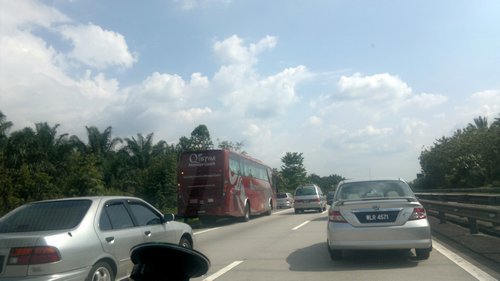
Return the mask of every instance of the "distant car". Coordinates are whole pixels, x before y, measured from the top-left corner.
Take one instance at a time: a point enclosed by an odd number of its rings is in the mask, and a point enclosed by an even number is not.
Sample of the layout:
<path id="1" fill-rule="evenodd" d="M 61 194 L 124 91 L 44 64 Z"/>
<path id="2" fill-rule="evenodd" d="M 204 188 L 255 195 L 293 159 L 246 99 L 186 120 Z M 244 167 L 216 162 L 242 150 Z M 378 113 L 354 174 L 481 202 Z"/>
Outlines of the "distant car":
<path id="1" fill-rule="evenodd" d="M 277 207 L 280 208 L 289 208 L 293 207 L 294 201 L 293 195 L 290 193 L 280 193 L 276 195 Z"/>
<path id="2" fill-rule="evenodd" d="M 294 207 L 295 213 L 301 213 L 306 210 L 316 210 L 320 212 L 325 211 L 327 203 L 326 202 L 326 198 L 319 187 L 314 184 L 310 184 L 306 185 L 300 186 L 295 190 L 294 201 Z"/>
<path id="3" fill-rule="evenodd" d="M 328 205 L 332 205 L 334 197 L 334 193 L 335 193 L 334 191 L 330 191 L 328 192 L 327 193 L 327 203 Z"/>
<path id="4" fill-rule="evenodd" d="M 333 260 L 341 259 L 345 250 L 365 250 L 414 249 L 418 259 L 427 259 L 432 249 L 431 230 L 424 207 L 420 204 L 405 180 L 395 179 L 348 180 L 340 182 L 336 190 L 333 204 L 329 210 L 329 219 L 327 229 L 327 242 L 330 255 Z"/>
<path id="5" fill-rule="evenodd" d="M 109 281 L 127 279 L 134 265 L 130 259 L 130 251 L 132 247 L 145 242 L 164 242 L 178 244 L 188 248 L 193 248 L 193 232 L 189 225 L 174 221 L 173 215 L 163 215 L 155 208 L 141 199 L 133 197 L 105 197 L 86 197 L 41 201 L 27 204 L 13 210 L 0 219 L 0 279 L 13 281 L 22 280 L 84 280 L 88 281 L 101 280 Z"/>

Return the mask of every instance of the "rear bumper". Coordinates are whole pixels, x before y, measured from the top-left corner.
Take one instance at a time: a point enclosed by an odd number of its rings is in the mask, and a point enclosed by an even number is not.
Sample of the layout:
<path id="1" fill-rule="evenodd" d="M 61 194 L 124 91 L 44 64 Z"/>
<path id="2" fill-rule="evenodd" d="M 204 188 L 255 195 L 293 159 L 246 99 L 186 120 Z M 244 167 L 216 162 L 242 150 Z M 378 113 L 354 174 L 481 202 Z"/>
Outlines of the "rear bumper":
<path id="1" fill-rule="evenodd" d="M 347 223 L 328 222 L 327 233 L 328 245 L 331 250 L 372 250 L 395 249 L 407 249 L 416 248 L 420 249 L 432 247 L 432 241 L 431 237 L 430 226 L 427 220 L 419 220 L 417 221 L 410 221 L 400 226 L 389 226 L 379 227 L 375 226 L 363 227 L 354 227 Z"/>
<path id="2" fill-rule="evenodd" d="M 303 203 L 299 203 L 295 202 L 294 207 L 294 208 L 298 210 L 302 210 L 315 209 L 315 210 L 320 209 L 325 207 L 326 205 L 325 203 L 315 202 Z"/>
<path id="3" fill-rule="evenodd" d="M 62 281 L 78 281 L 85 280 L 91 268 L 82 268 L 76 270 L 60 273 L 48 275 L 31 276 L 13 277 L 3 277 L 0 273 L 0 280 L 5 281 Z"/>
<path id="4" fill-rule="evenodd" d="M 293 207 L 293 203 L 289 202 L 277 202 L 277 207 L 280 208 L 284 207 L 289 208 Z"/>

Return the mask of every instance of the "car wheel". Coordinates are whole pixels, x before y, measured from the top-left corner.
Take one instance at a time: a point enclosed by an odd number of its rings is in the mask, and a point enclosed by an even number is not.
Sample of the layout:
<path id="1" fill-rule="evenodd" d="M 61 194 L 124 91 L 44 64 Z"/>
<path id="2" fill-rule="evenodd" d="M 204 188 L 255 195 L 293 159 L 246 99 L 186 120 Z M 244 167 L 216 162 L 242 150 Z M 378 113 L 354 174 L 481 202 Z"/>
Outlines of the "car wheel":
<path id="1" fill-rule="evenodd" d="M 415 249 L 415 251 L 417 259 L 424 260 L 429 258 L 431 250 L 431 248 L 428 248 L 424 249 Z"/>
<path id="2" fill-rule="evenodd" d="M 191 249 L 193 248 L 192 245 L 191 241 L 186 237 L 184 235 L 180 240 L 179 245 L 185 248 Z"/>
<path id="3" fill-rule="evenodd" d="M 114 281 L 113 271 L 112 271 L 111 267 L 108 263 L 104 262 L 98 262 L 92 267 L 86 280 L 87 281 Z"/>

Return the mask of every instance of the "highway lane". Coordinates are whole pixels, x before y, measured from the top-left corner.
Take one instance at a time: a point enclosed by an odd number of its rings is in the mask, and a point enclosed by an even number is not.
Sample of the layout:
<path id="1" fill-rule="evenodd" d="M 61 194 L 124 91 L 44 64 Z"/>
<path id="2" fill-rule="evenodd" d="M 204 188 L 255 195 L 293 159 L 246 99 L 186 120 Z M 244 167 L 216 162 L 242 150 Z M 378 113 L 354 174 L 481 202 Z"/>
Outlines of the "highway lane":
<path id="1" fill-rule="evenodd" d="M 326 246 L 326 234 L 327 212 L 317 213 L 294 214 L 292 209 L 275 212 L 270 216 L 257 217 L 246 223 L 228 222 L 221 222 L 210 228 L 195 230 L 196 248 L 211 259 L 211 270 L 204 276 L 192 280 L 231 280 L 235 281 L 244 280 L 403 280 L 407 281 L 418 280 L 496 280 L 493 277 L 473 266 L 462 268 L 457 264 L 468 264 L 465 260 L 452 261 L 453 253 L 449 254 L 445 246 L 435 240 L 436 246 L 429 259 L 424 261 L 416 260 L 412 252 L 390 251 L 357 251 L 347 252 L 344 260 L 334 262 L 329 257 Z"/>

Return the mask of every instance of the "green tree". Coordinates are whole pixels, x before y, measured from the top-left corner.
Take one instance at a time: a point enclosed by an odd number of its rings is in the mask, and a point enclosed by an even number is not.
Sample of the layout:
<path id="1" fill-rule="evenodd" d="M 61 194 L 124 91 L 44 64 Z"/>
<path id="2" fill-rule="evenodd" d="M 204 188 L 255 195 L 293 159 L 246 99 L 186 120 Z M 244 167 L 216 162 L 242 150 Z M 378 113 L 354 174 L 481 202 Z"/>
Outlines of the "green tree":
<path id="1" fill-rule="evenodd" d="M 325 193 L 329 191 L 334 191 L 339 182 L 345 179 L 345 178 L 339 175 L 333 174 L 326 177 L 321 177 L 318 175 L 314 174 L 310 174 L 307 179 L 308 179 L 308 182 L 313 183 L 319 186 Z"/>
<path id="2" fill-rule="evenodd" d="M 191 136 L 191 149 L 196 150 L 204 150 L 213 149 L 213 142 L 212 142 L 208 128 L 203 124 L 198 126 L 192 131 Z"/>
<path id="3" fill-rule="evenodd" d="M 217 147 L 221 149 L 225 149 L 243 154 L 248 154 L 242 149 L 244 145 L 244 143 L 242 142 L 235 142 L 235 143 L 226 140 L 222 141 L 218 139 L 217 138 L 218 145 Z"/>
<path id="4" fill-rule="evenodd" d="M 421 176 L 414 183 L 414 187 L 418 189 L 425 189 L 479 187 L 486 185 L 496 185 L 500 183 L 500 126 L 498 126 L 498 117 L 490 127 L 486 117 L 478 117 L 474 119 L 474 123 L 469 123 L 465 129 L 459 129 L 450 137 L 443 137 L 435 142 L 432 147 L 427 148 L 421 152 L 419 159 L 422 171 Z"/>
<path id="5" fill-rule="evenodd" d="M 142 134 L 138 133 L 137 138 L 131 137 L 133 138 L 125 138 L 126 146 L 122 149 L 127 152 L 129 156 L 133 166 L 141 170 L 146 169 L 150 164 L 153 152 L 153 133 L 148 134 L 145 138 Z"/>
<path id="6" fill-rule="evenodd" d="M 86 126 L 85 128 L 87 132 L 87 145 L 76 136 L 71 137 L 72 144 L 82 153 L 89 155 L 93 155 L 94 157 L 95 164 L 98 168 L 106 187 L 111 190 L 116 184 L 115 179 L 120 178 L 121 167 L 125 164 L 119 161 L 124 160 L 116 155 L 116 147 L 124 141 L 120 138 L 116 138 L 112 137 L 112 127 L 108 126 L 102 133 L 96 126 Z"/>
<path id="7" fill-rule="evenodd" d="M 0 208 L 0 216 L 4 213 L 11 209 L 11 205 L 15 199 L 13 196 L 12 181 L 5 162 L 4 152 L 8 139 L 7 133 L 13 125 L 13 123 L 6 120 L 6 116 L 0 110 L 0 201 L 2 205 Z"/>
<path id="8" fill-rule="evenodd" d="M 302 153 L 294 152 L 287 152 L 284 157 L 280 158 L 283 164 L 281 167 L 281 174 L 283 182 L 284 189 L 290 191 L 294 190 L 297 187 L 307 182 L 307 173 L 303 163 L 304 159 Z"/>

